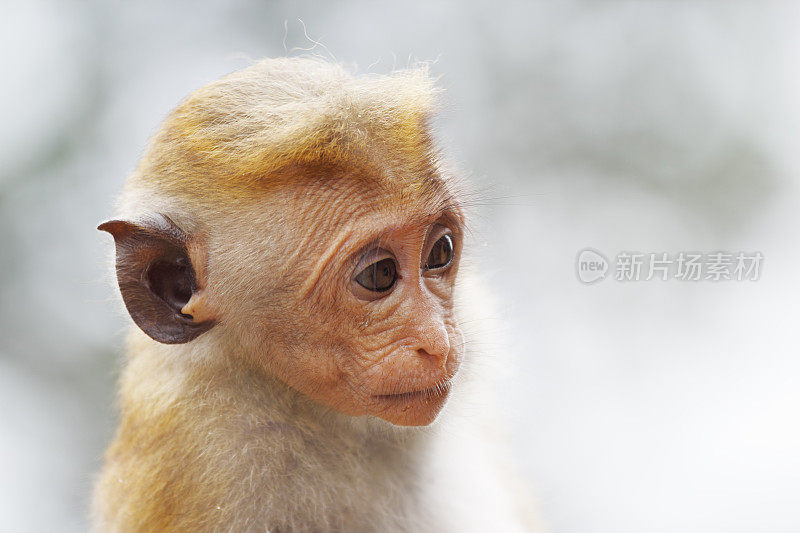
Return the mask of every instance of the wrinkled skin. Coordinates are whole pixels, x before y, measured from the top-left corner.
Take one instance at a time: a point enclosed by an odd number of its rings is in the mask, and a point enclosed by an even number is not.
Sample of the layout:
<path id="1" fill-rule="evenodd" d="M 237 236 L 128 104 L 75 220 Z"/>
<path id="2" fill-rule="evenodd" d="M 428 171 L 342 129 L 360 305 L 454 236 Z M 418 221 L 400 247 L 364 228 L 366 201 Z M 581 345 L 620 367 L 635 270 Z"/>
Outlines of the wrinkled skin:
<path id="1" fill-rule="evenodd" d="M 340 412 L 352 415 L 375 415 L 397 425 L 426 425 L 433 421 L 445 403 L 462 357 L 463 340 L 454 316 L 453 293 L 461 246 L 460 213 L 447 202 L 444 189 L 414 186 L 402 181 L 379 186 L 350 173 L 309 183 L 301 181 L 240 205 L 218 232 L 208 234 L 209 260 L 207 287 L 190 301 L 184 312 L 211 314 L 220 323 L 215 327 L 233 329 L 247 354 L 272 374 L 309 397 Z M 368 264 L 385 257 L 395 258 L 397 278 L 390 290 L 379 293 L 367 290 L 354 279 Z M 423 267 L 437 239 L 449 234 L 454 248 L 453 259 L 446 268 L 432 271 Z M 205 309 L 197 310 L 200 300 Z"/>

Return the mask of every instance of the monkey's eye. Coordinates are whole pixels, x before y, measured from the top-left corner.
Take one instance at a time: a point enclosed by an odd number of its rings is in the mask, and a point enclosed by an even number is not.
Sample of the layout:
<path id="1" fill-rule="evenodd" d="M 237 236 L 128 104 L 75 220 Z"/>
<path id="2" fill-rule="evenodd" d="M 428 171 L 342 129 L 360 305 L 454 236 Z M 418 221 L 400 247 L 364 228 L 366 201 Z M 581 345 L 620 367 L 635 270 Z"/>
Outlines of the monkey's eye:
<path id="1" fill-rule="evenodd" d="M 393 286 L 397 278 L 397 267 L 393 258 L 386 258 L 373 263 L 365 268 L 355 277 L 355 281 L 364 288 L 374 292 L 381 292 L 386 291 Z"/>
<path id="2" fill-rule="evenodd" d="M 454 254 L 454 250 L 452 238 L 450 234 L 445 234 L 436 241 L 430 251 L 424 265 L 425 270 L 434 270 L 446 267 L 452 262 Z"/>

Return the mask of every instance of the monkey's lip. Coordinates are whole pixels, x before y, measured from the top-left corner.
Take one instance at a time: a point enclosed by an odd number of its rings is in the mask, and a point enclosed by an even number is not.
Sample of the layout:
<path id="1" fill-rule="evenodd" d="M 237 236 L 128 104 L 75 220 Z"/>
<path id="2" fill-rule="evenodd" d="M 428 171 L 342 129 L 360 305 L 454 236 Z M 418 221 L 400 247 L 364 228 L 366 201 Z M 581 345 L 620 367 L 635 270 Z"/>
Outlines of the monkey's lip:
<path id="1" fill-rule="evenodd" d="M 383 394 L 373 395 L 373 398 L 381 400 L 399 400 L 406 401 L 426 397 L 440 396 L 449 393 L 452 384 L 451 380 L 448 380 L 426 389 L 401 393 Z"/>

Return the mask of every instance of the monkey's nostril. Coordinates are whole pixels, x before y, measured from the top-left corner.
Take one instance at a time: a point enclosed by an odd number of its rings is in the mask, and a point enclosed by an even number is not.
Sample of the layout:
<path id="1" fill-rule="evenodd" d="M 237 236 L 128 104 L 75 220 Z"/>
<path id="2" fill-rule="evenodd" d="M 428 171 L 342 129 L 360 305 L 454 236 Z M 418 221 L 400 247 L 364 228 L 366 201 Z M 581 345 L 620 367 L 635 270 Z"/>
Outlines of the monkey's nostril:
<path id="1" fill-rule="evenodd" d="M 419 356 L 425 359 L 433 359 L 438 362 L 440 367 L 444 368 L 447 358 L 447 354 L 439 355 L 432 354 L 422 348 L 418 348 L 417 352 Z"/>

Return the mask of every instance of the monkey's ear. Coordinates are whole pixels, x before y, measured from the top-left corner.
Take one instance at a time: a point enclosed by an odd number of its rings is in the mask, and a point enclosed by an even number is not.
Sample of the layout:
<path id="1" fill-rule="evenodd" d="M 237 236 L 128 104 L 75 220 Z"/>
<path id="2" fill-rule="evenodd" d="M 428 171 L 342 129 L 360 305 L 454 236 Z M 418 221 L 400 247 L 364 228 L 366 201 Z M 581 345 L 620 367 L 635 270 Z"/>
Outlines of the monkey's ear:
<path id="1" fill-rule="evenodd" d="M 213 320 L 196 321 L 194 317 L 181 311 L 198 290 L 196 271 L 191 262 L 188 248 L 189 238 L 169 217 L 159 215 L 145 221 L 136 223 L 122 220 L 112 220 L 99 225 L 97 229 L 109 232 L 116 241 L 116 269 L 118 282 L 125 306 L 137 326 L 156 341 L 168 344 L 186 343 L 210 329 L 214 324 Z"/>

